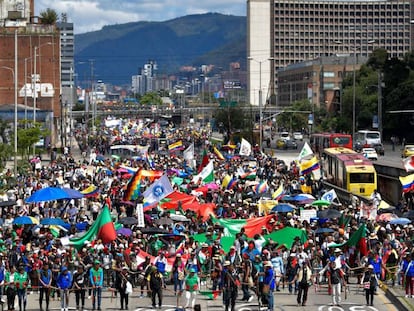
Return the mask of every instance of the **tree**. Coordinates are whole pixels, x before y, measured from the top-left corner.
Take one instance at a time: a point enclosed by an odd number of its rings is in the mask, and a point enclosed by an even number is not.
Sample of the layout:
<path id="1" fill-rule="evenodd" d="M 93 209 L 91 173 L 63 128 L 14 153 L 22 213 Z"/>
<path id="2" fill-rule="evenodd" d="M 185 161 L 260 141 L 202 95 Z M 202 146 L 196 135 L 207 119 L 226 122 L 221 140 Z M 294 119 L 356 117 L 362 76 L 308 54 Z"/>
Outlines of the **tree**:
<path id="1" fill-rule="evenodd" d="M 44 11 L 41 11 L 39 15 L 41 24 L 48 25 L 55 25 L 58 20 L 58 15 L 56 11 L 52 9 L 48 8 Z"/>
<path id="2" fill-rule="evenodd" d="M 148 92 L 141 97 L 140 102 L 141 104 L 146 105 L 155 105 L 159 106 L 163 104 L 162 99 L 158 94 L 157 92 Z"/>

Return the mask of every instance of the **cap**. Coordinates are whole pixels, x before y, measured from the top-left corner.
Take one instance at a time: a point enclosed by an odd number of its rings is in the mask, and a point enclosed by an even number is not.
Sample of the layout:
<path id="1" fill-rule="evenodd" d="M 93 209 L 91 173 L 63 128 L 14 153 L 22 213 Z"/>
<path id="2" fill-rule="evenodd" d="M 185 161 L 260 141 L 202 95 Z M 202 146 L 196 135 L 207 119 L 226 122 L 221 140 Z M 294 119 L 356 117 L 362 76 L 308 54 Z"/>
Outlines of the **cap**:
<path id="1" fill-rule="evenodd" d="M 269 262 L 268 262 L 263 266 L 266 267 L 272 267 L 272 264 Z"/>
<path id="2" fill-rule="evenodd" d="M 342 250 L 338 248 L 337 247 L 334 251 L 335 253 L 342 252 Z"/>
<path id="3" fill-rule="evenodd" d="M 234 249 L 235 251 L 236 247 L 235 246 L 231 246 L 230 249 Z"/>
<path id="4" fill-rule="evenodd" d="M 202 243 L 201 246 L 203 248 L 208 247 L 208 244 L 206 243 Z"/>
<path id="5" fill-rule="evenodd" d="M 94 263 L 95 264 L 100 264 L 100 261 L 99 260 L 95 260 Z"/>
<path id="6" fill-rule="evenodd" d="M 181 258 L 181 253 L 177 253 L 176 256 L 176 257 Z"/>
<path id="7" fill-rule="evenodd" d="M 196 272 L 195 268 L 191 268 L 190 271 L 190 273 L 195 273 Z"/>
<path id="8" fill-rule="evenodd" d="M 229 266 L 231 264 L 230 261 L 226 260 L 223 264 L 223 266 Z"/>
<path id="9" fill-rule="evenodd" d="M 374 267 L 371 263 L 369 266 L 368 264 L 368 269 L 374 269 Z"/>
<path id="10" fill-rule="evenodd" d="M 65 266 L 64 265 L 61 269 L 62 272 L 66 271 L 69 269 Z"/>
<path id="11" fill-rule="evenodd" d="M 128 270 L 129 268 L 129 267 L 125 265 L 125 266 L 122 267 L 123 270 Z"/>

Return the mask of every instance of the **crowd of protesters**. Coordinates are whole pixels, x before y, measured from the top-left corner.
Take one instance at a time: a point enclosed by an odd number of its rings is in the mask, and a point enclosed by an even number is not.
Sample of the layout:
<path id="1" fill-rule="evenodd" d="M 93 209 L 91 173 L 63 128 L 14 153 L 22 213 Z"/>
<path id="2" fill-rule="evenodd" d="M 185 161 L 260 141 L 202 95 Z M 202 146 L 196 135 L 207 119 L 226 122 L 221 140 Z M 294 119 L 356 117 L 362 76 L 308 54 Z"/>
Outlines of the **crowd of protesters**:
<path id="1" fill-rule="evenodd" d="M 61 242 L 63 237 L 82 235 L 96 219 L 103 204 L 108 204 L 114 221 L 136 216 L 136 203 L 142 203 L 142 197 L 135 202 L 123 202 L 123 195 L 129 180 L 119 166 L 167 171 L 172 169 L 190 170 L 181 153 L 170 153 L 151 132 L 151 128 L 141 128 L 139 138 L 132 122 L 126 129 L 105 129 L 105 133 L 89 142 L 89 150 L 76 160 L 68 151 L 46 165 L 36 165 L 23 176 L 18 176 L 16 186 L 9 188 L 4 184 L 3 201 L 16 201 L 14 205 L 1 207 L 0 230 L 0 296 L 5 298 L 8 310 L 14 310 L 16 302 L 20 311 L 26 310 L 27 293 L 39 292 L 39 310 L 50 310 L 50 300 L 59 299 L 63 311 L 74 305 L 78 311 L 90 306 L 94 310 L 102 310 L 102 290 L 111 290 L 119 296 L 120 310 L 129 308 L 129 296 L 149 297 L 152 306 L 162 308 L 167 283 L 173 284 L 171 294 L 183 300 L 184 308 L 196 309 L 198 292 L 204 289 L 221 296 L 226 310 L 234 310 L 238 298 L 245 302 L 255 299 L 273 311 L 275 294 L 286 288 L 289 294 L 295 294 L 298 305 L 306 306 L 309 286 L 325 281 L 330 290 L 333 305 L 341 305 L 341 297 L 350 275 L 355 275 L 365 292 L 367 305 L 373 305 L 374 292 L 383 281 L 392 286 L 404 286 L 408 297 L 414 298 L 414 259 L 412 242 L 414 228 L 411 224 L 395 225 L 362 216 L 357 204 L 343 202 L 334 206 L 345 216 L 352 216 L 348 225 L 342 229 L 337 218 L 302 221 L 298 209 L 316 209 L 310 204 L 298 204 L 296 212 L 276 213 L 261 233 L 250 240 L 241 229 L 229 251 L 225 253 L 220 242 L 224 230 L 210 220 L 205 221 L 195 212 L 188 211 L 183 215 L 191 221 L 174 221 L 161 225 L 156 222 L 161 216 L 169 218 L 169 213 L 156 208 L 145 213 L 145 228 L 139 228 L 136 224 L 126 225 L 132 230 L 130 235 L 119 234 L 113 242 L 105 244 L 99 240 L 89 241 L 80 250 Z M 318 199 L 324 193 L 323 185 L 311 175 L 300 176 L 297 163 L 286 163 L 257 149 L 253 156 L 247 158 L 238 156 L 238 147 L 229 151 L 229 157 L 222 161 L 215 161 L 215 180 L 219 185 L 226 174 L 236 174 L 239 168 L 255 168 L 257 181 L 267 180 L 270 195 L 283 183 L 286 195 L 308 192 Z M 198 201 L 215 203 L 215 218 L 246 219 L 263 216 L 251 183 L 240 179 L 236 186 L 229 190 L 219 187 L 197 197 Z M 77 200 L 44 202 L 36 204 L 26 204 L 24 200 L 37 190 L 50 186 L 59 186 L 82 190 L 92 185 L 98 188 L 98 195 Z M 160 136 L 171 141 L 183 140 L 184 147 L 195 141 L 197 166 L 203 149 L 212 151 L 208 130 L 176 129 L 167 128 L 160 131 Z M 144 158 L 122 154 L 118 157 L 111 157 L 111 144 L 149 144 L 148 153 L 152 155 L 154 165 Z M 293 227 L 305 231 L 308 238 L 305 242 L 295 239 L 291 245 L 281 245 L 263 236 L 286 227 Z M 356 247 L 335 248 L 329 245 L 344 243 L 362 223 L 366 225 L 369 254 L 363 257 Z M 15 218 L 24 215 L 36 218 L 61 218 L 72 226 L 67 230 L 44 226 L 12 224 Z M 159 229 L 182 236 L 178 241 L 164 239 L 147 231 L 152 228 Z M 201 185 L 190 180 L 185 186 L 174 185 L 175 190 L 190 194 Z M 192 237 L 199 233 L 206 233 L 207 240 L 201 244 Z M 317 228 L 328 228 L 332 231 L 315 235 Z M 142 180 L 142 193 L 150 184 L 149 180 Z M 174 258 L 171 271 L 167 271 L 169 258 Z M 408 209 L 401 200 L 400 211 Z"/>

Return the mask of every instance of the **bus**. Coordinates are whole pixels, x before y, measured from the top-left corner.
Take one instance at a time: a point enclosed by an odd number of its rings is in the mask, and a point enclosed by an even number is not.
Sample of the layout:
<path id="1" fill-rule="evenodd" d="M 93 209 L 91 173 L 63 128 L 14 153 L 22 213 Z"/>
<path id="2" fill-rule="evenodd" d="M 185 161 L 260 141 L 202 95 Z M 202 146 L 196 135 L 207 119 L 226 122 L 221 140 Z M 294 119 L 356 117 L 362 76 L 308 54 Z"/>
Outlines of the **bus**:
<path id="1" fill-rule="evenodd" d="M 310 138 L 310 145 L 312 149 L 315 154 L 321 155 L 325 148 L 329 148 L 342 147 L 351 149 L 353 148 L 352 137 L 350 134 L 334 133 L 313 133 Z"/>
<path id="2" fill-rule="evenodd" d="M 362 149 L 363 148 L 373 147 L 377 145 L 381 144 L 381 136 L 379 131 L 367 130 L 359 130 L 356 134 L 355 141 L 356 139 L 356 145 L 360 145 Z"/>
<path id="3" fill-rule="evenodd" d="M 352 194 L 368 198 L 377 187 L 377 174 L 372 161 L 368 160 L 361 154 L 351 149 L 339 147 L 339 148 L 325 148 L 322 155 L 322 165 L 324 177 L 327 183 L 334 185 Z"/>

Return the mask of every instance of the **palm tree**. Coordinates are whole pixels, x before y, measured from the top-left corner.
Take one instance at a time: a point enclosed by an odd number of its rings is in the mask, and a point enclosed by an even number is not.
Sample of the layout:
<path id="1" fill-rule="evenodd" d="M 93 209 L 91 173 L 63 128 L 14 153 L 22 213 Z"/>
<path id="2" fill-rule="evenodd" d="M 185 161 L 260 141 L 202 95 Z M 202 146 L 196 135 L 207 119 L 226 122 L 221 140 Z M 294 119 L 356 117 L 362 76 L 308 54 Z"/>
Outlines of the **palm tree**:
<path id="1" fill-rule="evenodd" d="M 58 15 L 56 11 L 52 9 L 48 8 L 44 11 L 41 11 L 40 14 L 40 20 L 41 24 L 48 25 L 54 25 L 58 20 Z"/>

